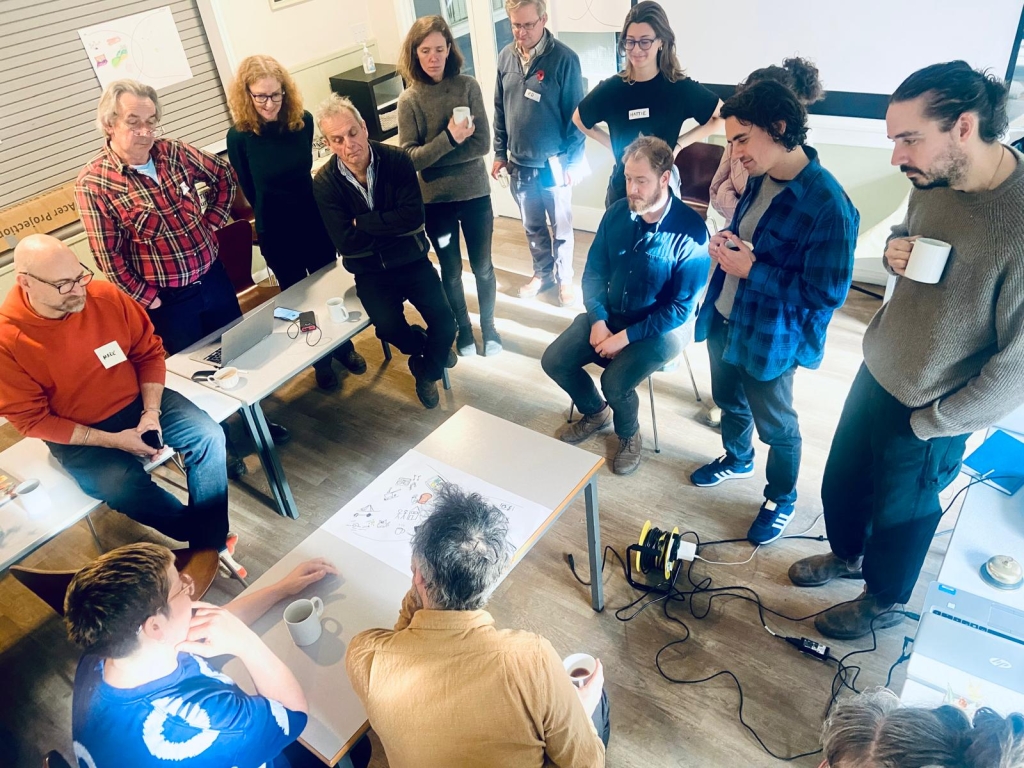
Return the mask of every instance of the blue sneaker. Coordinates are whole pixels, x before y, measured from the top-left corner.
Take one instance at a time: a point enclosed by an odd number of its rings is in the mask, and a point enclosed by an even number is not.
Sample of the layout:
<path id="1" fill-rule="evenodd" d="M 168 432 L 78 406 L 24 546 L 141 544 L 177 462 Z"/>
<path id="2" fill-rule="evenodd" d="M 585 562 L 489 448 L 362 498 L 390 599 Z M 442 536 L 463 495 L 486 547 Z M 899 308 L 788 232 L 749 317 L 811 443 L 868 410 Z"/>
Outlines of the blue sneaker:
<path id="1" fill-rule="evenodd" d="M 761 506 L 758 514 L 748 531 L 747 537 L 750 542 L 759 545 L 771 543 L 780 538 L 795 514 L 795 506 L 791 504 L 784 504 L 778 505 L 770 500 L 766 500 Z"/>
<path id="2" fill-rule="evenodd" d="M 691 482 L 697 487 L 713 487 L 727 480 L 751 477 L 754 473 L 754 462 L 741 462 L 731 459 L 726 454 L 710 463 L 699 468 L 690 475 Z"/>

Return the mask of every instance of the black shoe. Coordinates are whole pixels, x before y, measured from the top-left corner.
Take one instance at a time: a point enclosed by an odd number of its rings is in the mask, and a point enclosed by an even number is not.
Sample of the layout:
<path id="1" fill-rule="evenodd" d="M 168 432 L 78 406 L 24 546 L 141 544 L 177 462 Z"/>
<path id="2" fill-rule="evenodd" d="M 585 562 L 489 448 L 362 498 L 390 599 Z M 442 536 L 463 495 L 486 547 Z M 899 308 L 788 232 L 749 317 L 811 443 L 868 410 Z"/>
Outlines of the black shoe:
<path id="1" fill-rule="evenodd" d="M 483 329 L 482 334 L 484 346 L 484 356 L 493 356 L 498 354 L 503 350 L 502 341 L 500 336 L 494 327 Z"/>
<path id="2" fill-rule="evenodd" d="M 355 375 L 360 375 L 366 372 L 367 368 L 366 360 L 356 350 L 352 345 L 347 353 L 339 350 L 335 352 L 335 358 L 351 373 Z"/>
<path id="3" fill-rule="evenodd" d="M 415 388 L 417 396 L 422 404 L 428 409 L 432 409 L 438 406 L 439 402 L 439 396 L 436 381 L 430 379 L 423 375 L 424 359 L 420 356 L 414 356 L 409 358 L 409 368 L 415 380 Z"/>
<path id="4" fill-rule="evenodd" d="M 315 366 L 315 376 L 318 387 L 323 390 L 333 390 L 339 387 L 339 380 L 333 369 L 330 365 L 330 360 L 328 357 L 326 365 L 321 365 Z"/>
<path id="5" fill-rule="evenodd" d="M 281 425 L 274 423 L 269 423 L 269 428 L 270 434 L 275 445 L 280 446 L 287 444 L 291 439 L 291 434 L 286 428 Z"/>
<path id="6" fill-rule="evenodd" d="M 458 361 L 458 357 L 453 349 L 449 349 L 446 361 L 443 366 L 448 369 L 455 367 Z M 427 334 L 426 329 L 418 325 L 412 325 L 411 328 L 417 333 L 421 334 L 424 338 L 424 342 L 426 342 Z M 410 367 L 411 365 L 412 357 L 410 357 Z"/>
<path id="7" fill-rule="evenodd" d="M 242 477 L 247 474 L 247 467 L 241 457 L 234 455 L 228 455 L 226 465 L 227 475 L 230 480 L 238 480 Z"/>

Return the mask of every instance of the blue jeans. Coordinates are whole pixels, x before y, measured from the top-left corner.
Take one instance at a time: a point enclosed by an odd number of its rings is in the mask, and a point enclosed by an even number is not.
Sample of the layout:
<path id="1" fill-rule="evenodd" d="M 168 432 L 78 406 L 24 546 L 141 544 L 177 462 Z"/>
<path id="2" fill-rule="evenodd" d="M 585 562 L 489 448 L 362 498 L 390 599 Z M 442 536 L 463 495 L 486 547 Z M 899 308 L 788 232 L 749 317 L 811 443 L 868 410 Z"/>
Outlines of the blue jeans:
<path id="1" fill-rule="evenodd" d="M 215 259 L 207 272 L 190 285 L 178 288 L 162 288 L 158 293 L 162 306 L 148 311 L 157 333 L 161 338 L 166 352 L 172 356 L 242 315 L 233 286 L 222 263 Z"/>
<path id="2" fill-rule="evenodd" d="M 632 437 L 639 429 L 638 413 L 639 399 L 635 390 L 646 378 L 681 353 L 681 341 L 677 334 L 671 333 L 630 343 L 611 360 L 600 357 L 590 345 L 591 326 L 587 313 L 577 316 L 571 325 L 549 345 L 543 354 L 541 363 L 544 370 L 570 397 L 582 414 L 592 415 L 603 409 L 604 401 L 598 392 L 591 376 L 583 367 L 588 364 L 595 364 L 604 368 L 601 378 L 601 387 L 605 398 L 613 411 L 615 434 L 622 438 Z"/>
<path id="3" fill-rule="evenodd" d="M 186 506 L 153 481 L 138 458 L 120 450 L 94 446 L 77 446 L 48 443 L 50 451 L 86 494 L 103 501 L 111 508 L 178 541 L 187 542 L 193 548 L 224 549 L 228 528 L 228 506 L 225 441 L 221 428 L 204 412 L 177 392 L 165 388 L 162 399 L 160 420 L 164 442 L 182 454 L 186 471 L 189 500 Z M 141 397 L 111 417 L 90 426 L 94 429 L 115 432 L 137 428 L 142 412 Z"/>
<path id="4" fill-rule="evenodd" d="M 574 237 L 572 220 L 571 199 L 572 188 L 567 186 L 557 187 L 544 186 L 544 174 L 542 169 L 521 167 L 509 162 L 510 184 L 512 194 L 519 208 L 533 262 L 534 275 L 546 281 L 555 279 L 560 283 L 571 283 L 573 276 Z"/>
<path id="5" fill-rule="evenodd" d="M 713 400 L 722 409 L 721 426 L 723 445 L 731 461 L 751 462 L 755 454 L 752 441 L 755 425 L 761 440 L 770 446 L 766 468 L 767 484 L 764 491 L 765 498 L 781 505 L 795 503 L 797 496 L 796 487 L 801 457 L 802 443 L 797 414 L 793 407 L 793 380 L 796 366 L 770 381 L 760 381 L 752 377 L 741 367 L 725 362 L 723 358 L 728 330 L 728 321 L 715 311 L 707 341 L 710 362 Z"/>

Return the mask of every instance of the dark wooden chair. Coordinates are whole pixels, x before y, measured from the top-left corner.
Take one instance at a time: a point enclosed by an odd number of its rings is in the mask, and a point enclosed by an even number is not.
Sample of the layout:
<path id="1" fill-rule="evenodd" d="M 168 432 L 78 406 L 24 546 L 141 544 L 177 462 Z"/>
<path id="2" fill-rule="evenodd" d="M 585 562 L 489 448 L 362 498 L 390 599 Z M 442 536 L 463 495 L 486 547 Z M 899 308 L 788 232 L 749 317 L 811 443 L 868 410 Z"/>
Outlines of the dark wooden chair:
<path id="1" fill-rule="evenodd" d="M 64 616 L 64 601 L 67 590 L 77 571 L 50 571 L 27 568 L 15 565 L 10 567 L 9 572 L 15 578 L 47 604 L 60 616 Z M 213 549 L 182 549 L 174 551 L 176 569 L 191 576 L 195 584 L 194 599 L 198 600 L 202 598 L 211 585 L 218 572 L 219 558 L 217 551 Z"/>
<path id="2" fill-rule="evenodd" d="M 680 175 L 680 198 L 704 219 L 707 217 L 707 212 L 710 202 L 710 185 L 724 153 L 724 147 L 718 144 L 702 143 L 698 142 L 690 145 L 680 151 L 675 160 L 675 165 Z"/>
<path id="3" fill-rule="evenodd" d="M 251 235 L 253 244 L 258 244 L 258 236 L 256 231 L 254 210 L 245 195 L 240 186 L 238 186 L 230 207 L 229 213 L 231 220 L 241 220 L 248 221 L 251 226 Z"/>
<path id="4" fill-rule="evenodd" d="M 58 751 L 51 751 L 45 756 L 44 761 L 43 768 L 72 768 L 66 760 Z"/>
<path id="5" fill-rule="evenodd" d="M 257 285 L 252 278 L 252 246 L 253 229 L 248 220 L 235 220 L 216 232 L 218 243 L 218 258 L 224 266 L 234 288 L 243 313 L 281 292 L 279 287 Z"/>

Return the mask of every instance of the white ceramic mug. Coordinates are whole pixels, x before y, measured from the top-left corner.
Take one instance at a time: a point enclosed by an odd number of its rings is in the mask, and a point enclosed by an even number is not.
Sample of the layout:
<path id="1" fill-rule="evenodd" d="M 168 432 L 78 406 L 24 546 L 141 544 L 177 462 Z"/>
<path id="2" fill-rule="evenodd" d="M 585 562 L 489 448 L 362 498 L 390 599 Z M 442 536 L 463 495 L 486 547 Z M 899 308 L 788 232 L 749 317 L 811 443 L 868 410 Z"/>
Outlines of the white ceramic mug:
<path id="1" fill-rule="evenodd" d="M 324 609 L 323 601 L 318 596 L 310 599 L 300 599 L 292 602 L 284 609 L 284 619 L 289 632 L 295 644 L 300 647 L 311 645 L 320 638 L 322 631 L 321 619 Z"/>
<path id="2" fill-rule="evenodd" d="M 566 657 L 563 661 L 563 665 L 574 686 L 579 687 L 583 687 L 593 676 L 596 670 L 596 661 L 594 657 L 584 653 L 576 653 Z"/>
<path id="3" fill-rule="evenodd" d="M 220 369 L 206 379 L 213 383 L 218 387 L 224 389 L 232 389 L 238 385 L 240 381 L 239 372 L 235 367 L 228 366 Z"/>
<path id="4" fill-rule="evenodd" d="M 21 483 L 14 489 L 17 503 L 23 508 L 30 518 L 36 518 L 49 512 L 52 507 L 52 501 L 49 495 L 41 485 L 39 479 L 28 479 Z"/>
<path id="5" fill-rule="evenodd" d="M 332 321 L 336 323 L 346 322 L 349 318 L 349 314 L 344 304 L 344 299 L 335 297 L 328 299 L 326 304 Z"/>
<path id="6" fill-rule="evenodd" d="M 919 237 L 914 242 L 912 251 L 905 272 L 905 276 L 918 282 L 936 284 L 941 280 L 951 248 L 950 244 L 936 239 Z"/>
<path id="7" fill-rule="evenodd" d="M 473 118 L 470 107 L 466 106 L 461 106 L 453 109 L 453 118 L 456 123 L 471 123 Z"/>

